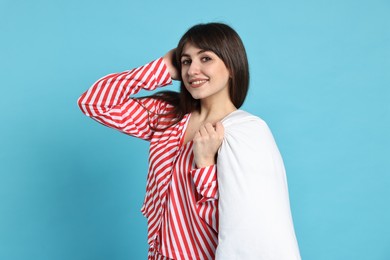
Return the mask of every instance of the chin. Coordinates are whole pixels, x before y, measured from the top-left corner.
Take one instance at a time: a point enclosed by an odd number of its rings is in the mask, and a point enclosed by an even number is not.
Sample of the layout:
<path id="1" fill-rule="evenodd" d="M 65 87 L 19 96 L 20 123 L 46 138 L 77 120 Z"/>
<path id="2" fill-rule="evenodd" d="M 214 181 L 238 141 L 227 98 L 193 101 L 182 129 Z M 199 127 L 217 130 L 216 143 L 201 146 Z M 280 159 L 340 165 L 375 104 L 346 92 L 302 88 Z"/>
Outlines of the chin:
<path id="1" fill-rule="evenodd" d="M 199 100 L 205 98 L 205 96 L 200 94 L 191 94 L 191 95 L 195 100 Z"/>

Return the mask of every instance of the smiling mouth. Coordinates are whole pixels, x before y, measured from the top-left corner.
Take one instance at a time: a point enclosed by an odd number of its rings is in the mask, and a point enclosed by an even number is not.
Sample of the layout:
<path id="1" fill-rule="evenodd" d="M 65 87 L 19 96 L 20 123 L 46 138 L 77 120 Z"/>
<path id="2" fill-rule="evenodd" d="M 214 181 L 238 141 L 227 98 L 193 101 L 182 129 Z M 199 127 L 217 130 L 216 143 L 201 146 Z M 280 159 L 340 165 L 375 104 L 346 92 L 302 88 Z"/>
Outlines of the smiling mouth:
<path id="1" fill-rule="evenodd" d="M 191 81 L 190 83 L 191 87 L 192 87 L 196 88 L 201 86 L 209 80 L 194 80 L 196 81 Z"/>

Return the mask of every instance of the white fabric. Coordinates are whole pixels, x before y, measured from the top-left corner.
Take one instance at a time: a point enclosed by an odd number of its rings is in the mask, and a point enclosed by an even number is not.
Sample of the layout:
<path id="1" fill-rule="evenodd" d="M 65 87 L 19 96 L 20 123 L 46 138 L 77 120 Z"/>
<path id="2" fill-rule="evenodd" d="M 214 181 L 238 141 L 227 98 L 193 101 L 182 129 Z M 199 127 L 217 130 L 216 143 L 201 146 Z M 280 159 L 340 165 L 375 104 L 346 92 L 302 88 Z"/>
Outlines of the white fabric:
<path id="1" fill-rule="evenodd" d="M 291 216 L 287 182 L 283 162 L 273 137 L 266 123 L 261 119 L 242 110 L 237 110 L 222 120 L 225 130 L 225 138 L 219 150 L 217 163 L 219 194 L 219 234 L 216 260 L 292 260 L 301 259 Z"/>

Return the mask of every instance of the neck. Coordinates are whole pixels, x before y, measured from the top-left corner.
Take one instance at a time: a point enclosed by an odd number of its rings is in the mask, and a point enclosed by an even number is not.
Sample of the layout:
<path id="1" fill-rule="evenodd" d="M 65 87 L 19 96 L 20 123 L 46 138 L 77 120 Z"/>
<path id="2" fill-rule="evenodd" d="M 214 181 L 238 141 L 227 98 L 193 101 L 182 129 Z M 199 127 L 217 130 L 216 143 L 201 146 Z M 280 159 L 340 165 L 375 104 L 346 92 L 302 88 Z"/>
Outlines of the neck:
<path id="1" fill-rule="evenodd" d="M 238 110 L 237 109 L 231 101 L 222 103 L 220 102 L 214 102 L 207 100 L 201 100 L 200 107 L 199 116 L 201 120 L 201 121 L 215 123 L 221 120 L 229 114 L 236 110 Z"/>

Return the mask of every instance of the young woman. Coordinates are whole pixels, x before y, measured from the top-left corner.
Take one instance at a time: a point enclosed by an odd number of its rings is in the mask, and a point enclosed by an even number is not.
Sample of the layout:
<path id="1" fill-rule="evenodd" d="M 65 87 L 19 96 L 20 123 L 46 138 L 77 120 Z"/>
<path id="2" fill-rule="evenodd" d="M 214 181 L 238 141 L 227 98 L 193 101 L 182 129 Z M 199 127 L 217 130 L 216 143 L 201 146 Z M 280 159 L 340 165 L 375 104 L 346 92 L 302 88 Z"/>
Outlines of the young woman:
<path id="1" fill-rule="evenodd" d="M 149 166 L 144 204 L 141 211 L 148 220 L 149 259 L 300 259 L 290 211 L 286 178 L 282 160 L 268 127 L 261 119 L 239 109 L 243 103 L 247 93 L 249 82 L 249 68 L 245 50 L 239 35 L 230 27 L 220 23 L 198 24 L 188 30 L 180 40 L 177 47 L 164 56 L 141 67 L 120 73 L 107 75 L 99 80 L 79 98 L 78 103 L 83 113 L 101 123 L 127 134 L 150 141 Z M 171 84 L 172 80 L 181 80 L 180 93 L 164 91 L 148 97 L 136 98 L 131 97 L 142 89 L 151 90 Z"/>

